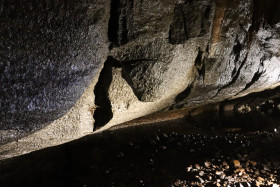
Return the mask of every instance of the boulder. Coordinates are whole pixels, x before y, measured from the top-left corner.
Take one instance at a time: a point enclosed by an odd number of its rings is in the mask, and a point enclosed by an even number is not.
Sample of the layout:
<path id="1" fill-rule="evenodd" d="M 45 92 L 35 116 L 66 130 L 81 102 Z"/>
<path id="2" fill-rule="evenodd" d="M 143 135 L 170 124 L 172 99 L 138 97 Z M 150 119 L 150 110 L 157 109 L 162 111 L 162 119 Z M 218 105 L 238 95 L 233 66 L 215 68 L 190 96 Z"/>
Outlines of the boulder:
<path id="1" fill-rule="evenodd" d="M 109 16 L 109 9 L 110 3 L 105 0 L 101 2 L 97 0 L 82 2 L 77 0 L 63 1 L 38 0 L 38 1 L 27 0 L 19 1 L 13 0 L 0 2 L 0 105 L 0 144 L 25 136 L 42 128 L 66 114 L 74 105 L 89 85 L 106 59 L 109 45 L 107 38 L 107 31 Z"/>

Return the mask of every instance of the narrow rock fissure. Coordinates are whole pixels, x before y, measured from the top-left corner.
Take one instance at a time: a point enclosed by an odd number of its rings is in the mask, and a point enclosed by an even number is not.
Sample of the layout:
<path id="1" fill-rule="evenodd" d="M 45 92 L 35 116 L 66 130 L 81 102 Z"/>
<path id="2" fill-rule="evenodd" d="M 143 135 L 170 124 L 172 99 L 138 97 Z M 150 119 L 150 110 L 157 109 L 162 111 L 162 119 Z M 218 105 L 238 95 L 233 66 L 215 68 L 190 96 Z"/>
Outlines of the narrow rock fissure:
<path id="1" fill-rule="evenodd" d="M 233 70 L 232 75 L 233 75 L 235 71 L 237 72 L 235 74 L 231 81 L 227 84 L 218 89 L 217 93 L 211 98 L 217 97 L 217 96 L 221 91 L 222 90 L 234 84 L 237 80 L 240 74 L 240 72 L 243 67 L 246 63 L 248 56 L 249 50 L 250 50 L 253 38 L 254 34 L 255 36 L 255 31 L 257 27 L 255 22 L 254 21 L 254 14 L 256 14 L 254 10 L 252 21 L 253 23 L 249 29 L 247 35 L 247 53 L 244 59 L 239 67 L 237 71 L 236 71 L 236 69 Z M 236 54 L 235 59 L 236 60 L 239 60 L 240 56 L 240 51 L 241 53 L 242 46 L 237 39 L 237 43 L 234 47 L 234 53 Z M 238 59 L 237 58 L 238 55 Z"/>
<path id="2" fill-rule="evenodd" d="M 109 56 L 104 64 L 104 66 L 100 74 L 99 79 L 95 87 L 94 91 L 95 99 L 95 103 L 97 107 L 94 113 L 94 117 L 95 121 L 94 126 L 94 130 L 95 130 L 105 125 L 112 119 L 113 115 L 112 109 L 111 102 L 109 98 L 109 92 L 108 92 L 110 85 L 112 81 L 112 73 L 113 67 L 119 67 L 119 62 L 113 58 Z"/>
<path id="3" fill-rule="evenodd" d="M 184 30 L 185 38 L 188 39 L 188 32 L 186 24 L 186 20 L 187 22 L 185 15 L 184 16 L 184 11 L 182 6 L 180 6 L 180 10 L 182 15 L 183 20 L 183 24 Z"/>
<path id="4" fill-rule="evenodd" d="M 236 94 L 237 95 L 247 90 L 248 89 L 259 80 L 262 74 L 265 73 L 265 70 L 260 70 L 263 69 L 263 59 L 261 59 L 260 67 L 258 68 L 257 73 L 256 71 L 250 82 L 246 84 L 245 88 L 241 91 Z"/>
<path id="5" fill-rule="evenodd" d="M 220 88 L 219 88 L 217 92 L 213 98 L 215 97 L 224 89 L 231 86 L 232 85 L 236 82 L 240 74 L 241 69 L 242 69 L 245 64 L 246 63 L 248 54 L 247 54 L 245 58 L 242 62 L 235 75 L 229 83 L 225 85 Z"/>
<path id="6" fill-rule="evenodd" d="M 249 88 L 255 83 L 256 83 L 264 72 L 259 72 L 259 69 L 254 75 L 251 81 L 247 84 L 246 85 L 245 87 L 240 93 L 245 91 Z"/>
<path id="7" fill-rule="evenodd" d="M 182 101 L 187 98 L 190 94 L 193 88 L 194 81 L 193 83 L 189 85 L 186 89 L 176 96 L 175 101 L 177 103 Z"/>
<path id="8" fill-rule="evenodd" d="M 198 54 L 195 60 L 195 65 L 197 69 L 199 76 L 202 76 L 203 77 L 203 81 L 204 81 L 205 73 L 205 67 L 204 56 L 205 52 L 203 52 L 199 47 L 198 52 Z"/>
<path id="9" fill-rule="evenodd" d="M 172 44 L 180 44 L 186 41 L 187 39 L 188 34 L 187 33 L 186 22 L 186 18 L 185 18 L 183 9 L 182 5 L 175 5 L 174 10 L 174 15 L 173 20 L 170 26 L 169 35 L 169 43 Z"/>
<path id="10" fill-rule="evenodd" d="M 205 10 L 205 12 L 203 16 L 204 19 L 202 20 L 201 25 L 201 30 L 199 36 L 205 36 L 203 35 L 207 34 L 208 31 L 210 27 L 210 23 L 209 20 L 211 12 L 211 5 L 208 5 Z"/>
<path id="11" fill-rule="evenodd" d="M 119 23 L 120 13 L 119 15 L 120 0 L 111 0 L 111 5 L 110 16 L 108 28 L 108 37 L 109 41 L 116 45 L 118 45 L 118 39 Z"/>

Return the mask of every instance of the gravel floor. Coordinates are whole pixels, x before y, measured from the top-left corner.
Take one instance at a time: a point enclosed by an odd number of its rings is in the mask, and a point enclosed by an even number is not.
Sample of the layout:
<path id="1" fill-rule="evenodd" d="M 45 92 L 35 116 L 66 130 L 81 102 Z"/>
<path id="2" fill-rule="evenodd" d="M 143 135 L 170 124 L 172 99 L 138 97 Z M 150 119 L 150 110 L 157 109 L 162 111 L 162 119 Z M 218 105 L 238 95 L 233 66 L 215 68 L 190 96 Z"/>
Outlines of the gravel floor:
<path id="1" fill-rule="evenodd" d="M 49 186 L 53 187 L 58 186 L 88 187 L 93 186 L 278 186 L 280 182 L 280 134 L 277 130 L 248 132 L 242 131 L 235 132 L 217 131 L 209 129 L 205 131 L 200 131 L 180 122 L 172 122 L 171 125 L 165 124 L 141 127 L 128 128 L 105 132 L 94 136 L 90 136 L 59 146 L 38 151 L 30 154 L 6 160 L 0 162 L 0 187 L 25 186 Z"/>

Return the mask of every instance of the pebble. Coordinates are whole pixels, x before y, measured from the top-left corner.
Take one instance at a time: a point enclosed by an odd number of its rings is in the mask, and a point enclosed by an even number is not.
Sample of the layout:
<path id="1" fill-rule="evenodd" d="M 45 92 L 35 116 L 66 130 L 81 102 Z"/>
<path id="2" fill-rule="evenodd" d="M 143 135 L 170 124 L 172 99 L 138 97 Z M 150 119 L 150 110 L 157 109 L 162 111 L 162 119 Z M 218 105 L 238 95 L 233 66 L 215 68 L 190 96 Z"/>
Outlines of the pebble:
<path id="1" fill-rule="evenodd" d="M 223 155 L 223 151 L 217 151 L 216 156 L 211 158 L 208 157 L 204 162 L 197 162 L 186 169 L 195 175 L 192 176 L 196 178 L 195 182 L 193 182 L 193 179 L 186 179 L 185 183 L 179 186 L 223 186 L 243 186 L 247 187 L 254 186 L 266 186 L 279 187 L 279 178 L 278 174 L 280 170 L 280 162 L 278 163 L 271 162 L 264 160 L 255 160 L 259 153 L 261 153 L 261 148 L 260 151 L 255 151 L 245 154 L 244 155 L 242 151 L 230 153 L 229 155 Z M 237 135 L 231 137 L 234 138 L 233 143 L 241 143 Z M 271 133 L 273 137 L 279 134 Z"/>
<path id="2" fill-rule="evenodd" d="M 199 174 L 201 176 L 205 175 L 204 174 L 204 171 L 200 171 Z"/>
<path id="3" fill-rule="evenodd" d="M 192 170 L 192 166 L 188 166 L 190 167 L 187 167 L 187 171 L 190 172 Z"/>
<path id="4" fill-rule="evenodd" d="M 208 161 L 206 161 L 205 164 L 206 167 L 210 167 L 211 165 L 212 164 Z"/>
<path id="5" fill-rule="evenodd" d="M 263 165 L 264 170 L 269 171 L 271 170 L 267 167 L 269 166 Z"/>
<path id="6" fill-rule="evenodd" d="M 226 161 L 223 161 L 223 166 L 227 166 L 228 165 Z"/>
<path id="7" fill-rule="evenodd" d="M 249 162 L 253 165 L 251 166 L 256 166 L 258 164 L 254 161 Z"/>
<path id="8" fill-rule="evenodd" d="M 216 175 L 220 175 L 224 172 L 221 171 L 216 171 Z"/>
<path id="9" fill-rule="evenodd" d="M 195 164 L 196 169 L 200 170 L 199 169 L 201 168 L 199 164 Z"/>
<path id="10" fill-rule="evenodd" d="M 240 162 L 238 160 L 234 160 L 233 163 L 235 167 L 239 167 L 240 166 Z"/>

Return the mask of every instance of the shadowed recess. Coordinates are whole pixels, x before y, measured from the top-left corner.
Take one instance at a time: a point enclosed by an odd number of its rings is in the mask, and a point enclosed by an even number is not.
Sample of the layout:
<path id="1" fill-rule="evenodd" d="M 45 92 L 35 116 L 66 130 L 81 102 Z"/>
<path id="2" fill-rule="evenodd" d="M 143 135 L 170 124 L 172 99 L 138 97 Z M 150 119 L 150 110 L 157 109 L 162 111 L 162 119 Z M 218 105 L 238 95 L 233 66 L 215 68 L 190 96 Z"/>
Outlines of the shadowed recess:
<path id="1" fill-rule="evenodd" d="M 106 61 L 100 75 L 98 82 L 95 87 L 94 91 L 95 99 L 95 103 L 97 107 L 94 113 L 95 124 L 94 125 L 94 130 L 98 129 L 106 124 L 112 119 L 113 115 L 111 107 L 111 103 L 109 97 L 108 91 L 111 83 L 112 81 L 112 71 L 113 67 L 119 66 L 119 62 L 113 58 L 109 56 Z"/>

